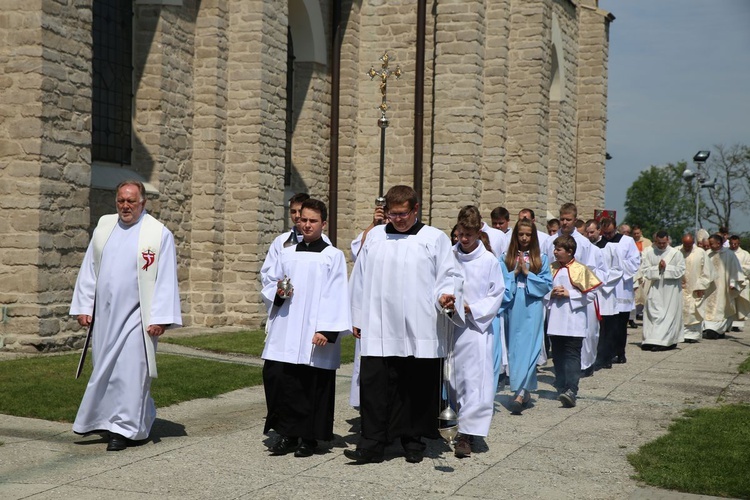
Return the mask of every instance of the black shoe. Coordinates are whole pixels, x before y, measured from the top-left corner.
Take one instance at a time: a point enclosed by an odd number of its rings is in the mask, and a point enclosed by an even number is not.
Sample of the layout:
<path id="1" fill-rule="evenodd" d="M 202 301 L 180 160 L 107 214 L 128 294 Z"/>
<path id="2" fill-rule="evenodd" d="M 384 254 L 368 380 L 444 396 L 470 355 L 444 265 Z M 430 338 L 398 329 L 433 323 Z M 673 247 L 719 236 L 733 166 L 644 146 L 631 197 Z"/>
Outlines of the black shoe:
<path id="1" fill-rule="evenodd" d="M 725 339 L 726 337 L 725 333 L 719 333 L 721 334 L 717 334 L 717 339 Z"/>
<path id="2" fill-rule="evenodd" d="M 108 451 L 120 451 L 126 449 L 128 445 L 128 440 L 124 436 L 114 433 L 110 433 L 108 445 L 106 449 Z"/>
<path id="3" fill-rule="evenodd" d="M 719 338 L 719 334 L 716 331 L 708 329 L 704 330 L 702 335 L 704 339 L 714 340 Z"/>
<path id="4" fill-rule="evenodd" d="M 405 458 L 406 462 L 411 463 L 419 463 L 423 461 L 423 451 L 410 449 L 411 450 L 405 450 Z"/>
<path id="5" fill-rule="evenodd" d="M 700 342 L 696 339 L 684 339 L 684 343 L 693 344 Z"/>
<path id="6" fill-rule="evenodd" d="M 559 395 L 558 400 L 562 403 L 563 407 L 567 408 L 571 408 L 576 406 L 576 395 L 569 389 Z"/>
<path id="7" fill-rule="evenodd" d="M 594 372 L 594 367 L 593 365 L 588 368 L 584 370 L 581 371 L 581 373 L 580 377 L 583 378 L 589 377 L 593 376 Z"/>
<path id="8" fill-rule="evenodd" d="M 604 362 L 598 363 L 597 361 L 594 366 L 594 370 L 599 371 L 597 370 L 606 369 L 611 369 L 612 367 L 612 363 L 610 362 Z"/>
<path id="9" fill-rule="evenodd" d="M 358 449 L 352 450 L 344 450 L 344 455 L 351 460 L 361 464 L 368 463 L 378 463 L 383 461 L 383 453 L 365 449 Z"/>
<path id="10" fill-rule="evenodd" d="M 628 328 L 638 328 L 638 325 L 636 324 L 634 320 L 629 320 L 628 323 Z"/>
<path id="11" fill-rule="evenodd" d="M 650 351 L 654 350 L 654 347 L 656 346 L 649 344 L 641 344 L 641 346 L 640 346 L 643 351 Z"/>
<path id="12" fill-rule="evenodd" d="M 621 355 L 616 356 L 612 359 L 612 363 L 615 364 L 625 364 L 627 361 L 626 356 L 623 354 Z"/>
<path id="13" fill-rule="evenodd" d="M 739 327 L 733 326 L 732 328 L 731 326 L 731 331 L 734 332 L 739 332 L 741 331 Z"/>
<path id="14" fill-rule="evenodd" d="M 269 449 L 272 455 L 276 456 L 283 455 L 296 451 L 299 445 L 299 440 L 297 437 L 293 437 L 281 436 L 279 440 Z"/>
<path id="15" fill-rule="evenodd" d="M 317 440 L 311 440 L 303 439 L 301 443 L 297 449 L 294 453 L 294 457 L 300 458 L 309 457 L 313 455 L 317 446 Z"/>

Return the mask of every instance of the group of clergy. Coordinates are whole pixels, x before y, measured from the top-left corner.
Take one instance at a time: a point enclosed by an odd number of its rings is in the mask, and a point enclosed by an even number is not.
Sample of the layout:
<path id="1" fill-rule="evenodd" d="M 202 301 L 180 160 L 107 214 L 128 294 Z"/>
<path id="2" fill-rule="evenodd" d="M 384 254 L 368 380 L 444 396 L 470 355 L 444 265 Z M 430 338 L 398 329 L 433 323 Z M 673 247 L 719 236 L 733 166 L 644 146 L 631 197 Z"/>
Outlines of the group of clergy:
<path id="1" fill-rule="evenodd" d="M 328 401 L 321 432 L 305 435 L 307 424 L 282 434 L 283 413 L 314 414 L 321 399 L 331 399 L 331 389 L 310 400 L 305 389 L 311 382 L 324 380 L 312 372 L 298 372 L 288 386 L 289 363 L 336 370 L 337 361 L 322 362 L 323 352 L 338 352 L 335 333 L 344 330 L 325 318 L 335 308 L 347 310 L 340 318 L 351 318 L 351 332 L 357 338 L 350 404 L 360 410 L 363 425 L 356 450 L 345 450 L 345 456 L 358 463 L 380 462 L 387 444 L 399 437 L 408 463 L 421 461 L 425 447 L 421 437 L 437 437 L 437 416 L 424 408 L 440 408 L 445 392 L 440 382 L 442 361 L 458 344 L 446 346 L 443 328 L 473 313 L 463 299 L 473 293 L 475 305 L 484 298 L 469 290 L 480 284 L 468 282 L 467 264 L 482 254 L 493 274 L 482 271 L 481 288 L 494 295 L 483 302 L 498 311 L 473 310 L 477 332 L 488 334 L 474 344 L 483 352 L 451 368 L 462 371 L 463 390 L 485 393 L 490 380 L 492 396 L 508 377 L 514 395 L 508 409 L 519 414 L 529 405 L 531 391 L 536 391 L 536 368 L 548 361 L 546 317 L 558 273 L 564 268 L 573 287 L 563 294 L 583 318 L 572 331 L 561 332 L 558 324 L 548 330 L 554 347 L 561 335 L 576 338 L 576 368 L 573 378 L 566 360 L 565 378 L 571 389 L 558 388 L 563 407 L 575 406 L 579 377 L 591 376 L 597 370 L 626 362 L 627 331 L 643 306 L 643 350 L 666 350 L 683 341 L 720 337 L 750 311 L 748 278 L 750 254 L 739 248 L 739 239 L 710 235 L 708 253 L 692 243 L 692 235 L 686 235 L 681 248 L 672 248 L 666 231 L 655 233 L 653 245 L 638 227 L 617 226 L 611 217 L 581 221 L 574 203 L 562 204 L 558 219 L 549 220 L 546 231 L 537 230 L 534 211 L 526 208 L 518 213 L 518 223 L 512 229 L 508 210 L 500 206 L 490 212 L 491 225 L 481 221 L 475 206 L 462 208 L 451 241 L 443 231 L 418 221 L 419 205 L 413 188 L 395 185 L 386 195 L 386 203 L 376 203 L 371 224 L 352 241 L 350 258 L 355 264 L 346 290 L 341 283 L 341 257 L 321 231 L 325 226 L 325 207 L 320 211 L 302 194 L 290 199 L 291 231 L 275 238 L 260 272 L 269 309 L 267 346 L 263 357 L 269 362 L 267 396 L 269 413 L 266 430 L 275 429 L 281 438 L 269 448 L 272 454 L 312 455 L 318 439 L 329 439 L 332 428 L 332 401 Z M 310 269 L 291 278 L 295 285 L 323 290 L 330 303 L 322 310 L 294 308 L 295 301 L 282 300 L 288 270 Z M 318 323 L 324 337 L 312 337 L 313 354 L 298 355 L 310 339 L 276 341 L 272 328 L 290 320 L 299 325 Z M 486 413 L 481 418 L 458 418 L 460 457 L 470 456 L 472 440 L 460 441 L 461 435 L 487 435 Z M 557 240 L 571 237 L 574 265 L 560 260 Z M 307 227 L 299 226 L 301 209 L 317 210 L 318 230 L 311 241 L 311 211 L 306 213 Z M 588 283 L 573 283 L 573 268 L 585 265 Z M 336 279 L 328 284 L 325 277 L 334 260 Z M 482 235 L 479 249 L 471 237 L 475 227 Z M 514 305 L 513 293 L 526 297 Z M 469 403 L 459 394 L 458 408 Z M 281 402 L 279 394 L 293 394 Z M 493 351 L 485 364 L 487 349 Z M 334 379 L 326 374 L 327 386 Z"/>
<path id="2" fill-rule="evenodd" d="M 744 319 L 750 312 L 750 253 L 740 247 L 740 238 L 736 235 L 728 236 L 727 232 L 720 232 L 710 235 L 704 230 L 698 230 L 697 239 L 690 234 L 683 235 L 682 244 L 678 248 L 682 263 L 682 276 L 677 276 L 678 282 L 671 284 L 680 290 L 683 327 L 679 333 L 669 332 L 670 345 L 682 341 L 691 343 L 696 342 L 701 338 L 708 339 L 724 338 L 730 330 L 739 331 L 744 325 Z M 674 314 L 675 310 L 670 310 L 668 314 Z"/>

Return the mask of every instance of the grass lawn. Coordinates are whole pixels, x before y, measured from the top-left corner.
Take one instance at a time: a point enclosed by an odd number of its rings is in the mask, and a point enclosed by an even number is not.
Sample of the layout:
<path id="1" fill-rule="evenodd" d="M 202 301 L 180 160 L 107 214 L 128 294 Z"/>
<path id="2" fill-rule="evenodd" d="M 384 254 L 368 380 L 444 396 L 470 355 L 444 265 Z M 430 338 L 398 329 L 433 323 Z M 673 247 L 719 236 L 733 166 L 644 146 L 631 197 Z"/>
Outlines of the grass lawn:
<path id="1" fill-rule="evenodd" d="M 74 377 L 79 358 L 78 354 L 56 356 L 41 356 L 0 362 L 0 413 L 56 421 L 73 422 L 91 371 L 90 355 L 83 373 L 77 381 Z M 197 398 L 209 398 L 244 387 L 262 384 L 261 368 L 157 353 L 159 377 L 152 382 L 152 395 L 158 408 Z"/>
<path id="2" fill-rule="evenodd" d="M 259 357 L 263 350 L 265 339 L 265 333 L 262 329 L 252 331 L 243 331 L 228 333 L 207 334 L 190 337 L 171 337 L 167 335 L 163 336 L 159 341 L 221 353 L 237 353 Z M 342 342 L 341 349 L 341 364 L 354 362 L 354 338 L 349 335 L 336 342 Z"/>
<path id="3" fill-rule="evenodd" d="M 748 357 L 739 367 L 739 373 L 750 373 L 750 357 Z"/>
<path id="4" fill-rule="evenodd" d="M 714 409 L 687 410 L 684 417 L 676 420 L 670 427 L 668 434 L 645 445 L 637 452 L 627 457 L 638 472 L 636 479 L 657 487 L 696 494 L 750 499 L 750 404 L 729 405 Z"/>

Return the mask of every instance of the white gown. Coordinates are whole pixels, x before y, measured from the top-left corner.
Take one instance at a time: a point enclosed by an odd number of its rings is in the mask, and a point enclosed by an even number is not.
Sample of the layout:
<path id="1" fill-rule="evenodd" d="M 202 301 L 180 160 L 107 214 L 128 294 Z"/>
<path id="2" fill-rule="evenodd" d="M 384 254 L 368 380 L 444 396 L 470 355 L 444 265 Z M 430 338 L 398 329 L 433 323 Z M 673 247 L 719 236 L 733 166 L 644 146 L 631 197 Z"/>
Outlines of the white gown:
<path id="1" fill-rule="evenodd" d="M 326 246 L 321 252 L 297 251 L 296 245 L 283 249 L 268 274 L 269 283 L 263 287 L 262 293 L 269 315 L 267 330 L 268 334 L 261 359 L 304 365 L 331 370 L 337 369 L 340 365 L 341 337 L 351 332 L 351 322 L 345 257 L 343 252 L 332 246 Z M 281 306 L 273 306 L 278 283 L 285 275 L 289 277 L 294 288 L 292 296 L 284 300 Z M 311 343 L 315 332 L 341 332 L 338 341 L 317 347 Z"/>
<path id="2" fill-rule="evenodd" d="M 682 332 L 683 328 L 682 311 L 682 279 L 685 273 L 685 262 L 683 256 L 676 248 L 668 247 L 663 251 L 653 246 L 645 250 L 642 255 L 642 273 L 644 280 L 649 283 L 644 309 L 643 344 L 668 347 L 683 341 Z M 662 273 L 659 269 L 659 264 L 662 259 L 666 262 L 666 267 Z"/>
<path id="3" fill-rule="evenodd" d="M 137 275 L 138 238 L 142 219 L 130 227 L 117 224 L 103 250 L 98 282 L 94 271 L 93 245 L 89 245 L 78 277 L 70 311 L 71 315 L 92 315 L 96 296 L 96 306 L 92 336 L 92 352 L 93 370 L 73 426 L 74 432 L 81 434 L 97 430 L 105 430 L 119 434 L 129 439 L 138 440 L 147 438 L 156 416 L 155 406 L 150 394 L 151 379 L 148 373 L 141 319 Z M 161 254 L 151 308 L 151 323 L 175 326 L 182 325 L 177 277 L 175 245 L 172 233 L 164 227 L 161 238 Z"/>
<path id="4" fill-rule="evenodd" d="M 463 295 L 464 302 L 471 308 L 471 315 L 467 315 L 465 325 L 457 326 L 454 331 L 453 366 L 448 381 L 452 389 L 453 396 L 451 400 L 458 402 L 458 425 L 460 434 L 479 436 L 488 436 L 493 413 L 496 384 L 493 367 L 493 340 L 496 335 L 492 327 L 492 323 L 502 303 L 505 290 L 503 275 L 498 259 L 480 244 L 474 251 L 468 254 L 462 252 L 457 244 L 453 249 L 458 267 L 464 276 Z"/>
<path id="5" fill-rule="evenodd" d="M 353 326 L 362 329 L 361 356 L 435 358 L 444 357 L 446 352 L 445 333 L 438 316 L 440 308 L 438 301 L 442 294 L 453 294 L 455 289 L 454 279 L 461 274 L 456 270 L 450 239 L 441 231 L 436 228 L 424 225 L 416 234 L 387 234 L 384 226 L 379 226 L 370 231 L 356 262 L 350 278 L 350 294 Z"/>

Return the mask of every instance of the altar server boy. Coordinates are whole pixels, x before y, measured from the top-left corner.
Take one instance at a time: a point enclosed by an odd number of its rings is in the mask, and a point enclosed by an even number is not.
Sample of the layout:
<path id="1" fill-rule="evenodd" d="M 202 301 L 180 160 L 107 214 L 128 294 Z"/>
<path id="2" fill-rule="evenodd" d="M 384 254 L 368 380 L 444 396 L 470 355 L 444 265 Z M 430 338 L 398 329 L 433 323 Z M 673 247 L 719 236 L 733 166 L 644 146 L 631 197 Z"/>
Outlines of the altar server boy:
<path id="1" fill-rule="evenodd" d="M 344 254 L 324 241 L 322 233 L 326 225 L 327 211 L 325 204 L 317 199 L 309 199 L 302 203 L 299 227 L 303 235 L 302 242 L 283 249 L 269 272 L 269 279 L 261 292 L 268 311 L 268 335 L 262 356 L 264 360 L 263 377 L 268 412 L 264 432 L 274 429 L 281 437 L 269 448 L 272 455 L 282 455 L 294 452 L 295 457 L 308 457 L 314 453 L 318 440 L 332 441 L 335 388 L 335 371 L 340 365 L 340 336 L 349 333 L 352 324 L 348 294 L 347 271 Z M 283 284 L 286 277 L 291 283 L 291 291 Z"/>
<path id="2" fill-rule="evenodd" d="M 563 235 L 556 238 L 553 243 L 556 262 L 550 266 L 553 277 L 553 288 L 546 296 L 548 312 L 548 333 L 551 343 L 556 378 L 554 384 L 559 394 L 558 398 L 565 407 L 575 407 L 581 368 L 581 354 L 582 342 L 587 333 L 588 305 L 594 298 L 593 291 L 602 284 L 588 267 L 574 260 L 577 244 L 572 236 Z"/>
<path id="3" fill-rule="evenodd" d="M 505 289 L 502 271 L 499 262 L 493 253 L 487 249 L 480 239 L 482 232 L 482 223 L 478 211 L 462 210 L 458 216 L 457 232 L 458 242 L 453 248 L 457 267 L 464 276 L 463 295 L 465 322 L 454 330 L 453 362 L 452 373 L 448 378 L 458 406 L 458 435 L 455 448 L 455 456 L 461 458 L 470 456 L 473 436 L 487 436 L 492 419 L 496 386 L 493 365 L 493 321 L 503 301 Z"/>

